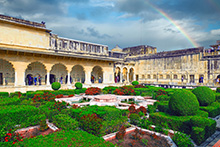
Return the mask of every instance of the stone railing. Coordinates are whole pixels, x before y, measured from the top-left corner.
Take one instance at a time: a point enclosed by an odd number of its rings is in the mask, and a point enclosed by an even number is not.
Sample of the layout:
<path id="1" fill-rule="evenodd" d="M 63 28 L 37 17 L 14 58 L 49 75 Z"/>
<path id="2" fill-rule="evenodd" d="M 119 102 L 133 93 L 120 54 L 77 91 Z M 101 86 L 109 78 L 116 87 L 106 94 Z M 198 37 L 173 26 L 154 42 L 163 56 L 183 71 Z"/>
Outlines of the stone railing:
<path id="1" fill-rule="evenodd" d="M 216 50 L 206 49 L 205 51 L 204 49 L 203 56 L 211 56 L 220 55 L 220 50 Z"/>
<path id="2" fill-rule="evenodd" d="M 57 36 L 53 35 L 51 35 L 50 38 L 50 49 L 58 51 L 67 52 L 79 53 L 90 54 L 95 55 L 93 54 L 99 55 L 103 55 L 108 56 L 108 46 L 104 45 L 98 44 L 87 42 L 81 41 L 70 39 L 65 38 L 61 38 Z"/>

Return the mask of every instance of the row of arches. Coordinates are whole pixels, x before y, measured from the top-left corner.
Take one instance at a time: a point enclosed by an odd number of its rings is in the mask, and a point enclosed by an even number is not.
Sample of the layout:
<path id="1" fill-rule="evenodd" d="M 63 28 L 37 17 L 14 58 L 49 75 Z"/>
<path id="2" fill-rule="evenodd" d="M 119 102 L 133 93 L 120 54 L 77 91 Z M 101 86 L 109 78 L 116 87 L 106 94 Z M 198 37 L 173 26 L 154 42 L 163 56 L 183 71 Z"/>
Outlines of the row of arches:
<path id="1" fill-rule="evenodd" d="M 121 69 L 120 67 L 116 67 L 114 75 L 114 79 L 115 83 L 126 82 L 130 82 L 134 81 L 135 77 L 134 79 L 134 69 L 132 68 L 129 69 L 129 71 L 127 67 L 122 68 L 122 72 L 121 73 Z"/>
<path id="2" fill-rule="evenodd" d="M 62 84 L 69 84 L 77 82 L 85 83 L 86 77 L 85 68 L 81 65 L 77 65 L 73 66 L 70 72 L 68 74 L 67 68 L 64 64 L 60 63 L 53 65 L 50 71 L 47 71 L 46 67 L 43 63 L 39 62 L 31 62 L 27 67 L 24 74 L 25 84 L 26 85 L 41 85 L 50 84 L 54 82 L 59 82 Z M 0 85 L 13 85 L 15 82 L 15 70 L 12 64 L 6 60 L 0 59 Z M 89 80 L 93 83 L 102 83 L 103 81 L 103 71 L 102 67 L 99 66 L 95 66 L 92 68 L 91 75 L 87 77 L 92 79 Z"/>

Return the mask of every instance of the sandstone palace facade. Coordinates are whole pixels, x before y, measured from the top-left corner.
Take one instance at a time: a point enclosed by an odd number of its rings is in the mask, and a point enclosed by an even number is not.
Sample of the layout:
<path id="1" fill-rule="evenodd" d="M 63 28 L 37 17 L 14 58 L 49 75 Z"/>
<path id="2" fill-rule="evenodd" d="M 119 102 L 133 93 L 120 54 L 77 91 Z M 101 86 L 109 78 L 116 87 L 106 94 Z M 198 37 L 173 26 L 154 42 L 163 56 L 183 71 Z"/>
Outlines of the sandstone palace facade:
<path id="1" fill-rule="evenodd" d="M 211 45 L 211 49 L 205 49 L 202 47 L 179 50 L 163 52 L 157 52 L 156 47 L 149 46 L 145 45 L 126 48 L 122 49 L 118 46 L 109 51 L 107 45 L 100 44 L 77 40 L 59 37 L 58 35 L 52 33 L 52 30 L 46 28 L 45 23 L 39 23 L 3 15 L 0 15 L 0 91 L 21 91 L 43 89 L 50 89 L 50 84 L 55 81 L 61 82 L 63 88 L 73 88 L 75 82 L 82 82 L 86 86 L 97 86 L 102 87 L 112 85 L 122 85 L 137 80 L 141 83 L 154 84 L 183 85 L 197 85 L 201 84 L 205 85 L 214 86 L 219 83 L 220 73 L 220 41 L 215 45 Z"/>

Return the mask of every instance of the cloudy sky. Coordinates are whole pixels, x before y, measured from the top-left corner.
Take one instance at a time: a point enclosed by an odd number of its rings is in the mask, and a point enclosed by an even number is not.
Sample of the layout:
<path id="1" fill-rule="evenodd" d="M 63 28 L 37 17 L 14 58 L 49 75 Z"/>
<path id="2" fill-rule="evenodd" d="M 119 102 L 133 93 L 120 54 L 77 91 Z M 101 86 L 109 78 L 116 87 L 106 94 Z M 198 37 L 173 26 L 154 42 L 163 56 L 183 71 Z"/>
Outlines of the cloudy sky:
<path id="1" fill-rule="evenodd" d="M 0 13 L 7 15 L 25 19 L 38 22 L 45 21 L 47 28 L 52 29 L 52 32 L 62 37 L 70 38 L 80 40 L 108 45 L 110 50 L 117 44 L 122 48 L 139 45 L 148 45 L 157 47 L 158 51 L 176 50 L 178 49 L 191 48 L 197 46 L 209 47 L 209 45 L 216 44 L 216 40 L 220 40 L 220 0 L 0 0 Z"/>

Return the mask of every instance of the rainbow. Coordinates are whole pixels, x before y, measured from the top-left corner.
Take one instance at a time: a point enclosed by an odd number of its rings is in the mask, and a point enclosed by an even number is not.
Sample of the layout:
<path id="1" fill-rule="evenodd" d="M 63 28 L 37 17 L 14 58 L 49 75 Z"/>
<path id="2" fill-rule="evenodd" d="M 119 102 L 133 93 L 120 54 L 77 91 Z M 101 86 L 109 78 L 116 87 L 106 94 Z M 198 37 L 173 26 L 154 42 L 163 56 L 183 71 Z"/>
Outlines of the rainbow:
<path id="1" fill-rule="evenodd" d="M 162 16 L 170 22 L 171 22 L 172 25 L 179 30 L 184 37 L 194 46 L 192 47 L 197 47 L 200 45 L 196 43 L 186 32 L 187 31 L 182 30 L 184 29 L 180 27 L 182 26 L 180 26 L 166 13 L 162 10 L 158 8 L 152 4 L 146 1 L 148 5 L 154 9 L 156 11 Z"/>

